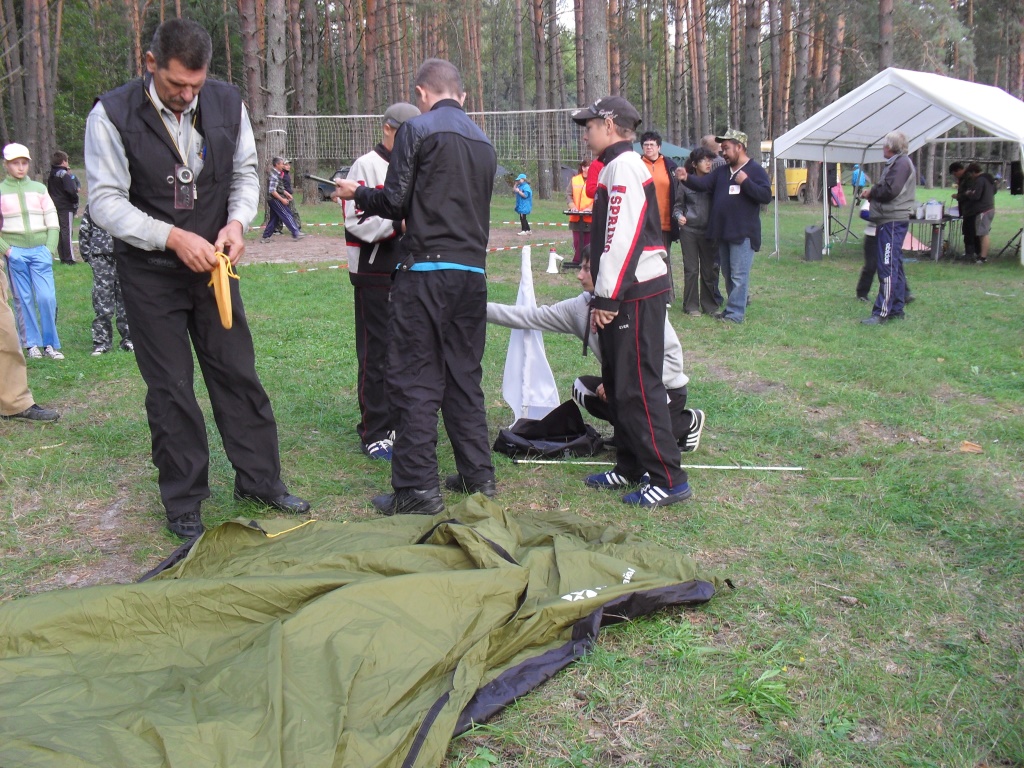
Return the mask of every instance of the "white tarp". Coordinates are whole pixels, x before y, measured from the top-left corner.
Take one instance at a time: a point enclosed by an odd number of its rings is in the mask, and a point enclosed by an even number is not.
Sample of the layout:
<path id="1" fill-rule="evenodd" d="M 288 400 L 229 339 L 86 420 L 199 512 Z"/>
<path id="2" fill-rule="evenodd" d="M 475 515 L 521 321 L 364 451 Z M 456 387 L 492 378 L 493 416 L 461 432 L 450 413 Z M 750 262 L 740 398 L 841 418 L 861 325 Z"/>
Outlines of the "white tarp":
<path id="1" fill-rule="evenodd" d="M 514 329 L 511 333 L 503 379 L 503 396 L 514 412 L 514 421 L 522 418 L 541 419 L 560 404 L 557 387 L 546 357 L 542 332 L 538 330 Z M 531 246 L 525 246 L 522 252 L 521 279 L 516 306 L 536 307 L 531 264 Z"/>
<path id="2" fill-rule="evenodd" d="M 898 130 L 907 136 L 911 153 L 965 121 L 983 130 L 996 139 L 1013 142 L 1024 158 L 1024 102 L 998 88 L 928 73 L 888 68 L 775 140 L 773 147 L 776 159 L 850 163 L 881 162 L 881 146 L 887 133 Z M 776 253 L 779 247 L 778 228 L 778 208 L 776 199 Z M 1024 264 L 1024 241 L 1020 257 Z M 825 208 L 825 224 L 827 229 L 828 212 Z"/>

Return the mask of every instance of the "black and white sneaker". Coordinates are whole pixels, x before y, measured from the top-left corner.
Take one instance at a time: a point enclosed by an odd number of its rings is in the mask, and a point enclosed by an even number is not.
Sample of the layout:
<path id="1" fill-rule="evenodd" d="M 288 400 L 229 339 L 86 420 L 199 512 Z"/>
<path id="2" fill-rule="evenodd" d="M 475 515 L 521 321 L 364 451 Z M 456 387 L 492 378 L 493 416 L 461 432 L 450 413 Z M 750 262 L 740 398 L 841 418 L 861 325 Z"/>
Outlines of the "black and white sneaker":
<path id="1" fill-rule="evenodd" d="M 686 409 L 685 412 L 689 413 L 691 417 L 691 426 L 680 447 L 682 452 L 690 452 L 694 451 L 698 448 L 705 422 L 705 415 L 703 411 L 698 409 Z"/>
<path id="2" fill-rule="evenodd" d="M 650 508 L 665 506 L 683 501 L 692 496 L 692 490 L 686 481 L 675 486 L 664 488 L 649 484 L 633 492 L 622 497 L 622 501 L 627 504 Z"/>
<path id="3" fill-rule="evenodd" d="M 601 488 L 610 489 L 634 487 L 641 484 L 613 471 L 588 475 L 584 480 L 585 485 L 592 488 Z"/>

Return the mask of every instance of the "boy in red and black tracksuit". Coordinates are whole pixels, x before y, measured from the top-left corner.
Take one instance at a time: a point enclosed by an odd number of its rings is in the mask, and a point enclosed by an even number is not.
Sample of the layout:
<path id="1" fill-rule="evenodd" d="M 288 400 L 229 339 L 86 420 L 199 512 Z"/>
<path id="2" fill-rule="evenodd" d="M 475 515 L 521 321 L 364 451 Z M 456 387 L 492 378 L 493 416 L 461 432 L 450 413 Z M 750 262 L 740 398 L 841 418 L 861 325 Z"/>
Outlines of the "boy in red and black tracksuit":
<path id="1" fill-rule="evenodd" d="M 618 442 L 617 461 L 613 471 L 586 477 L 587 486 L 614 488 L 641 485 L 639 489 L 623 497 L 624 502 L 649 507 L 661 506 L 684 500 L 691 495 L 685 471 L 680 468 L 680 449 L 671 431 L 668 398 L 663 381 L 664 335 L 667 296 L 671 286 L 666 264 L 659 209 L 652 176 L 631 146 L 636 128 L 641 117 L 626 99 L 609 96 L 573 113 L 574 122 L 586 126 L 585 139 L 602 165 L 594 200 L 591 248 L 591 269 L 596 287 L 590 313 L 603 349 L 602 375 Z"/>

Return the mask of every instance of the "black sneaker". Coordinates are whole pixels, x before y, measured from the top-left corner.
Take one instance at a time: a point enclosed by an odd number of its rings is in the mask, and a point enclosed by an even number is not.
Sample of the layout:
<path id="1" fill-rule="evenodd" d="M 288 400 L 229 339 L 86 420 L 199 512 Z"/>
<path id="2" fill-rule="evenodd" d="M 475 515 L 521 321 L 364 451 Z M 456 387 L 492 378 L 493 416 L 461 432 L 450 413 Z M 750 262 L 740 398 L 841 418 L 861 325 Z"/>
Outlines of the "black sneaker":
<path id="1" fill-rule="evenodd" d="M 194 539 L 203 533 L 205 529 L 201 520 L 200 511 L 198 508 L 184 513 L 176 514 L 172 517 L 168 512 L 167 528 L 174 534 L 184 539 Z"/>
<path id="2" fill-rule="evenodd" d="M 376 496 L 371 501 L 374 507 L 381 513 L 387 516 L 402 514 L 434 515 L 444 511 L 444 504 L 438 489 L 398 489 L 393 493 Z"/>
<path id="3" fill-rule="evenodd" d="M 705 422 L 705 415 L 703 411 L 698 409 L 685 409 L 691 415 L 691 425 L 689 431 L 680 447 L 682 452 L 691 452 L 696 450 L 699 445 L 702 432 Z"/>
<path id="4" fill-rule="evenodd" d="M 496 483 L 494 479 L 480 482 L 467 482 L 461 474 L 451 474 L 446 477 L 445 482 L 445 487 L 449 490 L 462 493 L 481 493 L 488 498 L 494 498 L 497 494 Z"/>
<path id="5" fill-rule="evenodd" d="M 28 408 L 18 413 L 0 417 L 4 419 L 13 419 L 17 418 L 36 421 L 51 422 L 58 420 L 61 416 L 57 411 L 44 408 L 34 403 Z"/>

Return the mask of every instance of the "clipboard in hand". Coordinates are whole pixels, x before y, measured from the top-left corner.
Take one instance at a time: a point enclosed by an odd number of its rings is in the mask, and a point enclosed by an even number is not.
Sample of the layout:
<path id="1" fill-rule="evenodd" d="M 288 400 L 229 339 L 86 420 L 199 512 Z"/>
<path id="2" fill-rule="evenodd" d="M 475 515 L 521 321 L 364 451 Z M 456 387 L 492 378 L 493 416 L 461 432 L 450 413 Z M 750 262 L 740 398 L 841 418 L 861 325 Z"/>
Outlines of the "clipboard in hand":
<path id="1" fill-rule="evenodd" d="M 233 324 L 232 315 L 232 301 L 231 297 L 229 279 L 240 279 L 228 256 L 220 251 L 215 254 L 218 260 L 217 267 L 212 271 L 209 286 L 213 287 L 216 301 L 222 326 L 226 329 L 231 329 Z"/>

